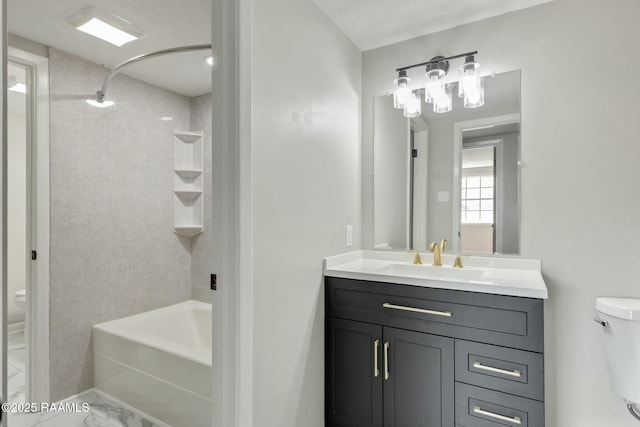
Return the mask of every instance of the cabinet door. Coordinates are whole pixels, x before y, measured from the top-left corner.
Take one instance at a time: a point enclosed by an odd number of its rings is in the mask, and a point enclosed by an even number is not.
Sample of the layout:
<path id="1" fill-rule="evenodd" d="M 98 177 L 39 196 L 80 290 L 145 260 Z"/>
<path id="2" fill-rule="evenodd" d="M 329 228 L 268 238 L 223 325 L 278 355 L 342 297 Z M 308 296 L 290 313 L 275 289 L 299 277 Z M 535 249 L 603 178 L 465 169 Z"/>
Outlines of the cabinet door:
<path id="1" fill-rule="evenodd" d="M 453 427 L 455 407 L 454 394 L 454 340 L 449 338 L 385 327 L 383 343 L 384 412 L 384 427 Z"/>
<path id="2" fill-rule="evenodd" d="M 327 426 L 356 427 L 382 427 L 382 350 L 382 326 L 334 318 L 327 318 L 326 329 L 326 382 L 325 413 Z"/>

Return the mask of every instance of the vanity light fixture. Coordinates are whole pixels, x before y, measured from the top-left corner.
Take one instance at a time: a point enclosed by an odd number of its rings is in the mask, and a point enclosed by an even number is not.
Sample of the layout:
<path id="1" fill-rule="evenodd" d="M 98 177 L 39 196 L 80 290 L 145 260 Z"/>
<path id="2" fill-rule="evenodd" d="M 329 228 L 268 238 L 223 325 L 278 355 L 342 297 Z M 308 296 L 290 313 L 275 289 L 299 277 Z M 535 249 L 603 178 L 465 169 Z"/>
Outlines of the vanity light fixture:
<path id="1" fill-rule="evenodd" d="M 484 105 L 484 88 L 483 79 L 480 73 L 480 65 L 475 60 L 476 51 L 447 57 L 437 56 L 426 62 L 403 67 L 396 69 L 398 73 L 398 78 L 394 80 L 394 108 L 403 109 L 405 117 L 416 117 L 415 113 L 417 109 L 414 104 L 414 94 L 408 86 L 410 79 L 407 74 L 407 70 L 418 67 L 426 67 L 425 102 L 433 104 L 433 111 L 437 113 L 444 113 L 452 110 L 453 101 L 452 90 L 452 84 L 443 81 L 449 70 L 449 60 L 465 57 L 465 62 L 460 68 L 460 80 L 458 84 L 458 95 L 464 99 L 464 108 L 477 108 Z M 408 102 L 413 103 L 407 108 Z M 418 101 L 421 98 L 417 94 Z"/>
<path id="2" fill-rule="evenodd" d="M 397 109 L 403 109 L 409 98 L 412 93 L 408 86 L 411 78 L 407 77 L 406 70 L 400 70 L 398 76 L 394 81 L 395 90 L 393 95 L 394 107 Z"/>
<path id="3" fill-rule="evenodd" d="M 131 23 L 121 17 L 108 13 L 100 11 L 92 6 L 89 6 L 82 9 L 70 17 L 69 21 L 76 29 L 103 40 L 118 47 L 135 40 L 141 37 L 142 33 L 134 29 Z"/>
<path id="4" fill-rule="evenodd" d="M 479 63 L 475 62 L 474 55 L 468 55 L 465 59 L 465 63 L 460 67 L 459 96 L 464 99 L 464 108 L 477 108 L 484 105 L 484 87 L 483 80 L 480 74 L 480 68 Z"/>
<path id="5" fill-rule="evenodd" d="M 410 92 L 409 97 L 404 106 L 404 111 L 403 113 L 405 117 L 411 118 L 420 116 L 422 114 L 421 107 L 421 101 L 419 92 Z"/>
<path id="6" fill-rule="evenodd" d="M 442 61 L 442 57 L 432 58 L 439 61 L 427 65 L 425 92 L 425 102 L 433 104 L 433 111 L 437 113 L 444 113 L 452 110 L 452 94 L 451 85 L 444 83 L 444 77 L 448 71 L 449 67 L 448 61 Z"/>

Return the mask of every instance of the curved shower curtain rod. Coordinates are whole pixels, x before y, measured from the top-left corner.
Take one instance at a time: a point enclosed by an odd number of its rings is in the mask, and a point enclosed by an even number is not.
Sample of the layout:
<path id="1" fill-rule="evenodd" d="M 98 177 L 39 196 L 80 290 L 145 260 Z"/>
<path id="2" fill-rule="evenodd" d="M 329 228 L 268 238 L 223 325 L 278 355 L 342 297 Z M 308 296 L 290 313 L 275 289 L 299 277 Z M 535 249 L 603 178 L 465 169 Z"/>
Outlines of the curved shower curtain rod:
<path id="1" fill-rule="evenodd" d="M 107 87 L 112 78 L 118 73 L 120 69 L 128 65 L 144 60 L 156 57 L 177 53 L 202 50 L 208 50 L 212 48 L 212 44 L 203 44 L 199 45 L 195 45 L 183 46 L 160 50 L 139 55 L 125 61 L 112 68 L 102 84 L 102 89 L 96 92 L 96 101 L 99 103 L 104 103 Z"/>

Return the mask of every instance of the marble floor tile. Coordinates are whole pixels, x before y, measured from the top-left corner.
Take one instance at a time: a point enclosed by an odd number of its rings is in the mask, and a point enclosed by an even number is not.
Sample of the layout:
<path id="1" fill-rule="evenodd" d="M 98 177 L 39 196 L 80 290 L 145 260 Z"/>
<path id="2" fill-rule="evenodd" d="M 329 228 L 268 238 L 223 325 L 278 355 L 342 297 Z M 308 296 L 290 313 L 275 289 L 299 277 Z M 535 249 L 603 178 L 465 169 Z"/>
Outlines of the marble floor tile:
<path id="1" fill-rule="evenodd" d="M 7 385 L 7 402 L 16 403 L 25 401 L 25 388 L 26 380 L 25 373 L 14 368 L 9 366 L 8 368 Z"/>
<path id="2" fill-rule="evenodd" d="M 7 353 L 7 361 L 9 365 L 16 366 L 24 372 L 24 368 L 26 363 L 26 349 L 21 349 L 9 350 Z"/>
<path id="3" fill-rule="evenodd" d="M 20 331 L 15 331 L 7 333 L 7 341 L 8 347 L 9 349 L 21 347 L 24 348 L 25 343 L 24 340 L 24 330 L 18 330 Z"/>
<path id="4" fill-rule="evenodd" d="M 21 414 L 9 413 L 9 427 L 135 427 L 171 427 L 165 424 L 149 421 L 139 414 L 120 405 L 102 393 L 97 392 L 92 389 L 73 398 L 65 400 L 64 402 L 76 402 L 80 405 L 85 402 L 89 404 L 90 410 L 86 412 L 52 413 Z"/>

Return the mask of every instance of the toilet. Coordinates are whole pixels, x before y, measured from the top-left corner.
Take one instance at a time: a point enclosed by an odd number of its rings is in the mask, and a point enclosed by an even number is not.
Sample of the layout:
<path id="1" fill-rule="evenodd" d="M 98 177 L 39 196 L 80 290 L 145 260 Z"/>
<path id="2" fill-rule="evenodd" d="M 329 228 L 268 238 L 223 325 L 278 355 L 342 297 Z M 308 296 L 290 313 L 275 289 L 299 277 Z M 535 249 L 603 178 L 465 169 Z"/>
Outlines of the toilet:
<path id="1" fill-rule="evenodd" d="M 601 325 L 610 380 L 613 390 L 627 402 L 627 406 L 632 415 L 640 421 L 640 299 L 601 297 L 596 299 L 596 309 L 598 314 L 595 320 Z"/>
<path id="2" fill-rule="evenodd" d="M 26 289 L 17 290 L 14 294 L 13 300 L 16 306 L 23 312 L 25 312 L 26 308 L 27 297 L 26 296 Z"/>

